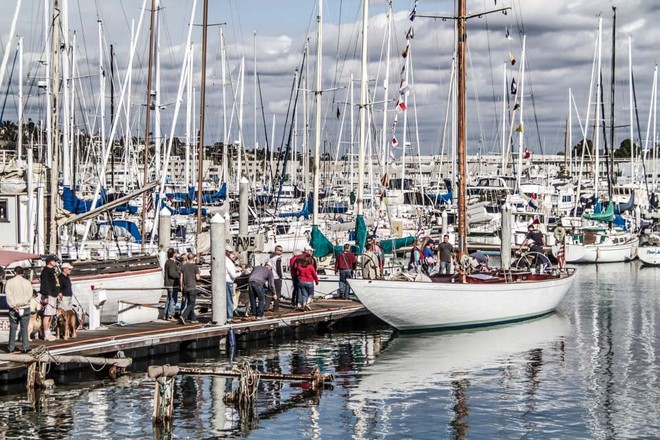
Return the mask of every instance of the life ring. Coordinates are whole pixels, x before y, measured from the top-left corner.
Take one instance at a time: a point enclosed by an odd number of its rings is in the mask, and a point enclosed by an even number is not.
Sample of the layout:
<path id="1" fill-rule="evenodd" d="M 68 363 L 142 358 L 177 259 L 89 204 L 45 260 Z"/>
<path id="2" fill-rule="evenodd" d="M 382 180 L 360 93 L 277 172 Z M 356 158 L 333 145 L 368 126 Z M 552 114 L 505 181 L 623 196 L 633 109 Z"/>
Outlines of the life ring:
<path id="1" fill-rule="evenodd" d="M 554 235 L 555 240 L 560 243 L 564 241 L 564 239 L 566 236 L 566 231 L 562 226 L 558 226 L 554 231 L 553 235 Z"/>

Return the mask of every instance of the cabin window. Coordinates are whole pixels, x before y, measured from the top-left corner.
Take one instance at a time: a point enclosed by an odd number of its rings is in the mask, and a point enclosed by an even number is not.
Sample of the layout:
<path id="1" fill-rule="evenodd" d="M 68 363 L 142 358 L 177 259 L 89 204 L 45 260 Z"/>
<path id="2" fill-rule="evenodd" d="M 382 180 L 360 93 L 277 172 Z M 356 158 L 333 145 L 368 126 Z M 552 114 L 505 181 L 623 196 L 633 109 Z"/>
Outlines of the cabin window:
<path id="1" fill-rule="evenodd" d="M 0 222 L 9 222 L 8 209 L 8 202 L 5 198 L 4 200 L 0 200 Z"/>
<path id="2" fill-rule="evenodd" d="M 568 195 L 569 196 L 566 195 L 562 196 L 562 203 L 565 203 L 572 202 L 572 196 Z"/>

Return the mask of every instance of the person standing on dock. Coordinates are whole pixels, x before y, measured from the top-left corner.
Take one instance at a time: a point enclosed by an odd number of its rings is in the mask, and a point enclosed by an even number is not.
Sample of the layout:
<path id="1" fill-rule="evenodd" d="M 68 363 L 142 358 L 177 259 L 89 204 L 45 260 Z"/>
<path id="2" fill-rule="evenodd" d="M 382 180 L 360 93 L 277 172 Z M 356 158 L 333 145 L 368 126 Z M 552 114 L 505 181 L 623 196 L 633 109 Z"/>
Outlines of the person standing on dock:
<path id="1" fill-rule="evenodd" d="M 309 304 L 313 301 L 314 295 L 314 286 L 319 284 L 318 276 L 313 262 L 313 258 L 307 255 L 304 255 L 298 264 L 299 286 L 299 304 L 298 308 L 302 310 L 312 310 Z"/>
<path id="2" fill-rule="evenodd" d="M 71 310 L 72 296 L 73 296 L 72 283 L 70 277 L 73 267 L 70 263 L 67 262 L 61 265 L 61 272 L 58 276 L 59 286 L 60 286 L 58 299 L 59 301 L 59 308 L 66 310 Z"/>
<path id="3" fill-rule="evenodd" d="M 283 274 L 282 269 L 282 262 L 283 246 L 277 245 L 274 250 L 274 252 L 270 254 L 270 258 L 269 261 L 271 264 L 274 277 L 274 282 L 275 290 L 272 302 L 273 306 L 273 311 L 278 311 L 279 307 L 279 302 L 281 295 Z M 269 296 L 266 301 L 266 310 L 270 309 L 271 302 Z"/>
<path id="4" fill-rule="evenodd" d="M 348 279 L 352 278 L 352 272 L 356 269 L 357 260 L 354 254 L 350 250 L 350 244 L 346 243 L 342 252 L 338 254 L 335 261 L 334 270 L 336 274 L 339 274 L 339 293 L 343 299 L 349 299 L 350 287 L 346 281 Z"/>
<path id="5" fill-rule="evenodd" d="M 186 299 L 186 308 L 180 313 L 179 321 L 181 324 L 186 325 L 186 321 L 193 323 L 197 322 L 194 310 L 196 305 L 197 287 L 197 283 L 200 278 L 200 273 L 199 266 L 195 262 L 195 257 L 191 252 L 187 256 L 186 261 L 181 268 L 180 281 L 180 285 L 183 291 L 183 295 Z"/>
<path id="6" fill-rule="evenodd" d="M 178 301 L 178 295 L 180 287 L 180 267 L 176 257 L 176 249 L 170 248 L 167 253 L 168 260 L 166 262 L 164 268 L 164 285 L 167 291 L 167 299 L 164 312 L 164 319 L 168 321 L 173 321 L 175 320 L 174 316 L 176 311 L 176 305 Z"/>
<path id="7" fill-rule="evenodd" d="M 291 274 L 292 280 L 291 305 L 296 307 L 298 303 L 299 287 L 299 279 L 297 271 L 298 260 L 302 258 L 303 251 L 295 250 L 293 256 L 289 262 L 289 269 Z"/>
<path id="8" fill-rule="evenodd" d="M 43 269 L 40 276 L 40 292 L 42 296 L 42 301 L 46 303 L 43 312 L 42 327 L 43 339 L 47 341 L 52 341 L 56 339 L 51 333 L 51 326 L 52 320 L 57 311 L 57 300 L 59 293 L 58 279 L 56 273 L 57 259 L 54 255 L 50 255 L 45 258 L 46 265 Z"/>
<path id="9" fill-rule="evenodd" d="M 264 319 L 265 299 L 266 292 L 265 289 L 267 284 L 269 292 L 274 292 L 275 290 L 273 272 L 271 263 L 268 261 L 262 266 L 254 267 L 249 277 L 251 312 L 253 316 L 260 320 Z"/>
<path id="10" fill-rule="evenodd" d="M 238 302 L 238 298 L 234 302 L 234 282 L 239 275 L 235 262 L 236 260 L 236 255 L 232 252 L 234 251 L 233 247 L 227 246 L 225 251 L 226 261 L 226 290 L 227 304 L 226 302 L 227 310 L 227 321 L 231 322 L 233 318 L 233 313 Z"/>
<path id="11" fill-rule="evenodd" d="M 10 326 L 8 346 L 8 353 L 14 352 L 17 329 L 20 323 L 20 331 L 22 347 L 22 352 L 26 354 L 29 350 L 29 341 L 28 328 L 30 317 L 30 304 L 33 294 L 32 283 L 23 277 L 24 269 L 19 266 L 14 269 L 15 276 L 6 282 L 5 290 L 7 303 L 9 307 L 9 320 Z"/>
<path id="12" fill-rule="evenodd" d="M 378 274 L 379 278 L 383 276 L 384 258 L 384 253 L 383 249 L 380 244 L 380 240 L 372 236 L 367 237 L 366 244 L 372 244 L 372 249 L 377 258 L 378 270 Z"/>
<path id="13" fill-rule="evenodd" d="M 440 274 L 451 274 L 452 261 L 453 247 L 449 240 L 449 235 L 445 234 L 443 237 L 443 242 L 439 244 L 440 258 Z"/>

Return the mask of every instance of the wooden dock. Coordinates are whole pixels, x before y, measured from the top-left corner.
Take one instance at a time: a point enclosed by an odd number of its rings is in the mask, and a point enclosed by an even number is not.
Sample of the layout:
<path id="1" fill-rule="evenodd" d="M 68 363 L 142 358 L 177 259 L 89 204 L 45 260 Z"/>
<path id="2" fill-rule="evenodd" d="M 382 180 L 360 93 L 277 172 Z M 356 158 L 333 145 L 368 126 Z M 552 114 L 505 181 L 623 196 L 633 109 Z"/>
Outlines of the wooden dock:
<path id="1" fill-rule="evenodd" d="M 372 316 L 363 305 L 355 301 L 339 299 L 320 299 L 313 302 L 310 311 L 297 311 L 287 304 L 281 305 L 278 312 L 266 312 L 263 321 L 248 317 L 236 318 L 231 324 L 213 325 L 205 315 L 200 316 L 198 323 L 183 325 L 177 322 L 161 320 L 147 323 L 123 326 L 113 325 L 97 330 L 79 330 L 77 339 L 59 340 L 49 342 L 34 339 L 31 343 L 31 350 L 44 344 L 52 355 L 114 356 L 121 351 L 128 357 L 136 359 L 152 358 L 184 351 L 219 349 L 225 346 L 227 336 L 232 332 L 239 342 L 276 336 L 283 336 L 300 332 L 316 331 L 319 327 L 328 326 L 340 320 Z M 10 383 L 20 383 L 25 377 L 25 366 L 19 363 L 5 362 L 0 364 L 0 389 L 4 388 Z"/>

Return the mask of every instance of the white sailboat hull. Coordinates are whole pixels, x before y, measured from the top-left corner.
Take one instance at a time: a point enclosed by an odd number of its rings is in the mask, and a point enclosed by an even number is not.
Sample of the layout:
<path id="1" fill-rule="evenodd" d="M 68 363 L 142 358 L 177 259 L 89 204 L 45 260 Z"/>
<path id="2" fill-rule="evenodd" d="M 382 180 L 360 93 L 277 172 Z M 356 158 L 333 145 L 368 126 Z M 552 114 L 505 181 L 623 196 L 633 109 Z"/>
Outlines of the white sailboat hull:
<path id="1" fill-rule="evenodd" d="M 632 260 L 636 258 L 638 250 L 638 238 L 634 238 L 624 243 L 612 244 L 589 244 L 585 245 L 579 244 L 566 244 L 565 249 L 565 257 L 567 263 L 599 263 L 624 262 Z"/>
<path id="2" fill-rule="evenodd" d="M 660 266 L 660 246 L 645 246 L 638 249 L 638 256 L 642 263 L 643 264 L 649 266 Z"/>
<path id="3" fill-rule="evenodd" d="M 565 296 L 576 276 L 572 273 L 566 277 L 543 280 L 508 283 L 486 283 L 480 284 L 464 283 L 427 283 L 399 281 L 349 279 L 349 284 L 361 302 L 375 315 L 397 329 L 407 331 L 481 326 L 526 319 L 546 314 L 554 310 Z"/>
<path id="4" fill-rule="evenodd" d="M 119 302 L 123 301 L 138 304 L 158 304 L 164 291 L 160 288 L 163 284 L 162 273 L 159 268 L 153 268 L 138 271 L 113 274 L 102 274 L 72 278 L 72 287 L 75 297 L 73 304 L 80 305 L 86 312 L 90 306 L 92 295 L 92 286 L 96 289 L 105 289 L 107 300 L 101 308 L 101 323 L 118 323 Z"/>

